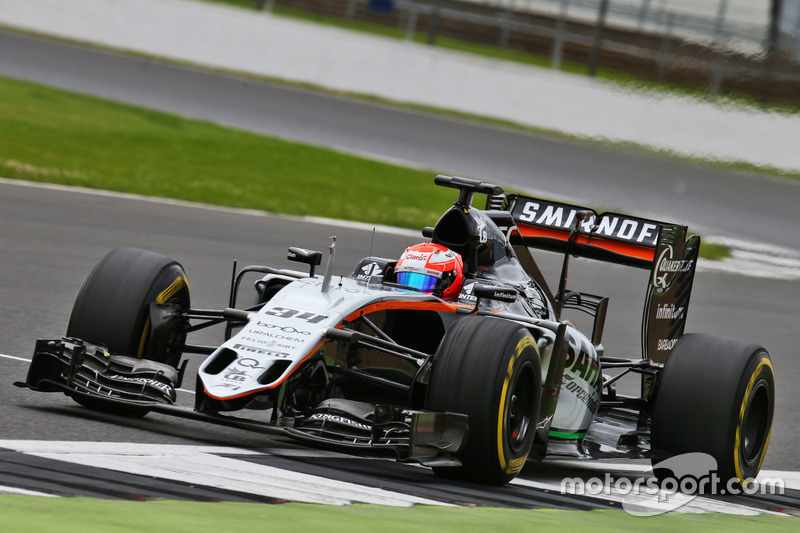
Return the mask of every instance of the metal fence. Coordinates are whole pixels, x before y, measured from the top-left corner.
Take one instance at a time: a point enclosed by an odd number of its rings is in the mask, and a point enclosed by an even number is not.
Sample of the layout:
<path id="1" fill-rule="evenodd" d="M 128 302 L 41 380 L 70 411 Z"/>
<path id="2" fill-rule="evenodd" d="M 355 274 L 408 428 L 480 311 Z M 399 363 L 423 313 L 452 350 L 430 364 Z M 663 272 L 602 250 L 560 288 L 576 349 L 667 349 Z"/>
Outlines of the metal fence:
<path id="1" fill-rule="evenodd" d="M 331 16 L 392 26 L 401 29 L 406 39 L 418 39 L 433 44 L 444 37 L 536 54 L 548 58 L 553 68 L 562 68 L 566 62 L 576 65 L 584 64 L 588 74 L 593 75 L 601 68 L 696 89 L 704 89 L 713 95 L 724 93 L 745 93 L 765 100 L 772 99 L 800 105 L 800 70 L 792 51 L 800 48 L 797 35 L 784 37 L 784 53 L 770 54 L 770 25 L 731 20 L 726 17 L 727 0 L 720 0 L 715 14 L 706 16 L 668 10 L 649 0 L 466 0 L 263 0 L 263 7 L 281 6 Z"/>

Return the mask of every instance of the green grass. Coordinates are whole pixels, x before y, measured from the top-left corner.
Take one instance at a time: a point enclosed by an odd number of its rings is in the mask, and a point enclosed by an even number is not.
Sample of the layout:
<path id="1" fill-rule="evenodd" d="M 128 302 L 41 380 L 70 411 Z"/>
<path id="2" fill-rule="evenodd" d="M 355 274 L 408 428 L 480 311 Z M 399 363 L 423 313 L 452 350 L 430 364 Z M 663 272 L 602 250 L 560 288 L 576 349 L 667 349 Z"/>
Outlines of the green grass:
<path id="1" fill-rule="evenodd" d="M 720 260 L 728 258 L 732 256 L 730 248 L 724 245 L 717 243 L 705 241 L 701 239 L 700 253 L 700 257 L 711 260 Z"/>
<path id="2" fill-rule="evenodd" d="M 454 201 L 454 192 L 433 186 L 431 172 L 397 166 L 316 147 L 290 142 L 162 113 L 101 100 L 18 81 L 0 79 L 0 176 L 92 188 L 297 215 L 313 215 L 419 229 L 436 221 L 444 208 Z"/>
<path id="3" fill-rule="evenodd" d="M 362 505 L 326 506 L 290 503 L 276 505 L 233 503 L 196 503 L 161 501 L 138 502 L 81 498 L 44 498 L 0 495 L 0 523 L 5 531 L 17 533 L 83 533 L 90 531 L 109 533 L 126 533 L 139 531 L 162 530 L 170 533 L 220 531 L 244 531 L 296 532 L 321 531 L 328 533 L 417 533 L 456 533 L 570 531 L 589 527 L 594 532 L 637 532 L 646 529 L 652 533 L 679 531 L 708 533 L 738 531 L 797 531 L 797 518 L 782 516 L 754 516 L 671 514 L 645 518 L 634 517 L 617 510 L 590 511 L 518 510 L 486 508 L 453 508 L 418 506 L 411 508 L 397 508 Z"/>
<path id="4" fill-rule="evenodd" d="M 434 186 L 431 172 L 393 165 L 320 148 L 223 127 L 208 123 L 0 77 L 0 164 L 0 177 L 53 183 L 302 216 L 309 215 L 415 229 L 434 224 L 443 211 L 455 200 L 455 191 Z M 700 256 L 718 259 L 730 254 L 726 247 L 703 243 Z"/>

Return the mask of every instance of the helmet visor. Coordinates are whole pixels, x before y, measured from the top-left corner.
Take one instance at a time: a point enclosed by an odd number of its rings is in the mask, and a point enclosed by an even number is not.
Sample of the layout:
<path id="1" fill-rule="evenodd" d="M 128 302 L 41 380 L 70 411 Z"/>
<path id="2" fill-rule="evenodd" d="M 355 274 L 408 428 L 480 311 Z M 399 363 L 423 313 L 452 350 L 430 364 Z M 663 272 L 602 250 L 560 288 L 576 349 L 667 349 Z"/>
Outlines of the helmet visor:
<path id="1" fill-rule="evenodd" d="M 406 272 L 401 272 L 397 274 L 398 284 L 415 288 L 425 292 L 432 292 L 435 288 L 439 280 L 437 277 L 420 273 Z"/>

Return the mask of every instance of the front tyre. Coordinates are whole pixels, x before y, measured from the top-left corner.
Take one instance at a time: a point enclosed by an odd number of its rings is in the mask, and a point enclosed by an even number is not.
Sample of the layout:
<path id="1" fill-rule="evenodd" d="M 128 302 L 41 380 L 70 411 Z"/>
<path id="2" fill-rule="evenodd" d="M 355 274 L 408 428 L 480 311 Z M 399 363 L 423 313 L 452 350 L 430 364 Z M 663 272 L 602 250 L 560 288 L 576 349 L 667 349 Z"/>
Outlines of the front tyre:
<path id="1" fill-rule="evenodd" d="M 653 465 L 663 459 L 684 453 L 699 452 L 710 454 L 717 462 L 717 474 L 724 483 L 733 480 L 741 484 L 757 476 L 763 462 L 769 442 L 775 402 L 775 378 L 770 356 L 763 347 L 739 339 L 702 334 L 685 334 L 676 344 L 658 378 L 652 424 Z"/>
<path id="2" fill-rule="evenodd" d="M 94 344 L 103 345 L 112 353 L 156 361 L 177 367 L 182 354 L 180 349 L 185 338 L 179 321 L 171 321 L 167 327 L 168 331 L 159 331 L 159 335 L 153 335 L 150 313 L 150 303 L 173 304 L 176 310 L 188 310 L 190 306 L 190 294 L 188 282 L 182 266 L 174 260 L 154 252 L 128 247 L 119 247 L 111 250 L 98 260 L 84 281 L 75 301 L 66 334 Z"/>
<path id="3" fill-rule="evenodd" d="M 526 328 L 517 323 L 492 317 L 469 316 L 458 320 L 445 336 L 434 358 L 426 404 L 429 409 L 467 414 L 469 428 L 466 444 L 459 456 L 462 467 L 434 468 L 438 475 L 457 477 L 492 484 L 504 484 L 512 480 L 522 469 L 530 451 L 537 423 L 541 396 L 541 364 L 535 341 Z"/>
<path id="4" fill-rule="evenodd" d="M 66 334 L 92 344 L 105 346 L 110 353 L 156 361 L 177 368 L 186 336 L 182 319 L 173 317 L 160 325 L 156 335 L 151 320 L 150 309 L 151 303 L 170 304 L 175 314 L 190 308 L 190 293 L 187 279 L 182 266 L 173 260 L 157 253 L 129 247 L 119 247 L 111 250 L 98 260 L 82 284 L 75 301 Z M 149 410 L 143 407 L 125 406 L 98 398 L 74 396 L 75 401 L 90 409 L 137 417 L 144 416 Z"/>

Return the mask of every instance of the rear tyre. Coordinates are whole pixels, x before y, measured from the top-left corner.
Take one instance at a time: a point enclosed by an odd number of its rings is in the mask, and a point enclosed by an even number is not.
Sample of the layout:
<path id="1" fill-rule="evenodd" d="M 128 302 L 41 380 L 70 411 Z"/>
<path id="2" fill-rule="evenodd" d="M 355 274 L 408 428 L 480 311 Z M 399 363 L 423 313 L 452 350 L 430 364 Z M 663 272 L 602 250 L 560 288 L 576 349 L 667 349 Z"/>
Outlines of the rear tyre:
<path id="1" fill-rule="evenodd" d="M 429 409 L 467 414 L 469 430 L 464 449 L 460 453 L 461 467 L 434 468 L 435 474 L 494 484 L 504 484 L 512 480 L 522 469 L 530 451 L 537 423 L 541 396 L 541 364 L 535 340 L 525 328 L 516 323 L 491 317 L 465 317 L 457 321 L 445 336 L 435 356 L 428 391 L 426 404 Z"/>
<path id="2" fill-rule="evenodd" d="M 658 379 L 653 415 L 651 444 L 654 451 L 653 464 L 682 453 L 699 452 L 711 455 L 717 461 L 717 473 L 724 486 L 730 479 L 746 485 L 759 473 L 768 447 L 775 403 L 775 377 L 769 354 L 763 347 L 739 339 L 702 334 L 685 334 L 675 345 Z M 656 475 L 664 479 L 670 472 L 656 471 Z"/>
<path id="3" fill-rule="evenodd" d="M 185 272 L 179 263 L 160 254 L 135 248 L 122 247 L 111 250 L 98 260 L 84 281 L 77 295 L 65 335 L 107 347 L 109 352 L 164 363 L 177 368 L 185 338 L 180 320 L 171 320 L 159 329 L 158 335 L 154 335 L 150 315 L 150 303 L 171 304 L 178 310 L 188 310 L 190 306 L 190 292 Z M 86 407 L 120 413 L 120 407 L 99 400 L 75 399 Z M 146 409 L 132 408 L 126 413 L 140 416 L 146 413 Z"/>

